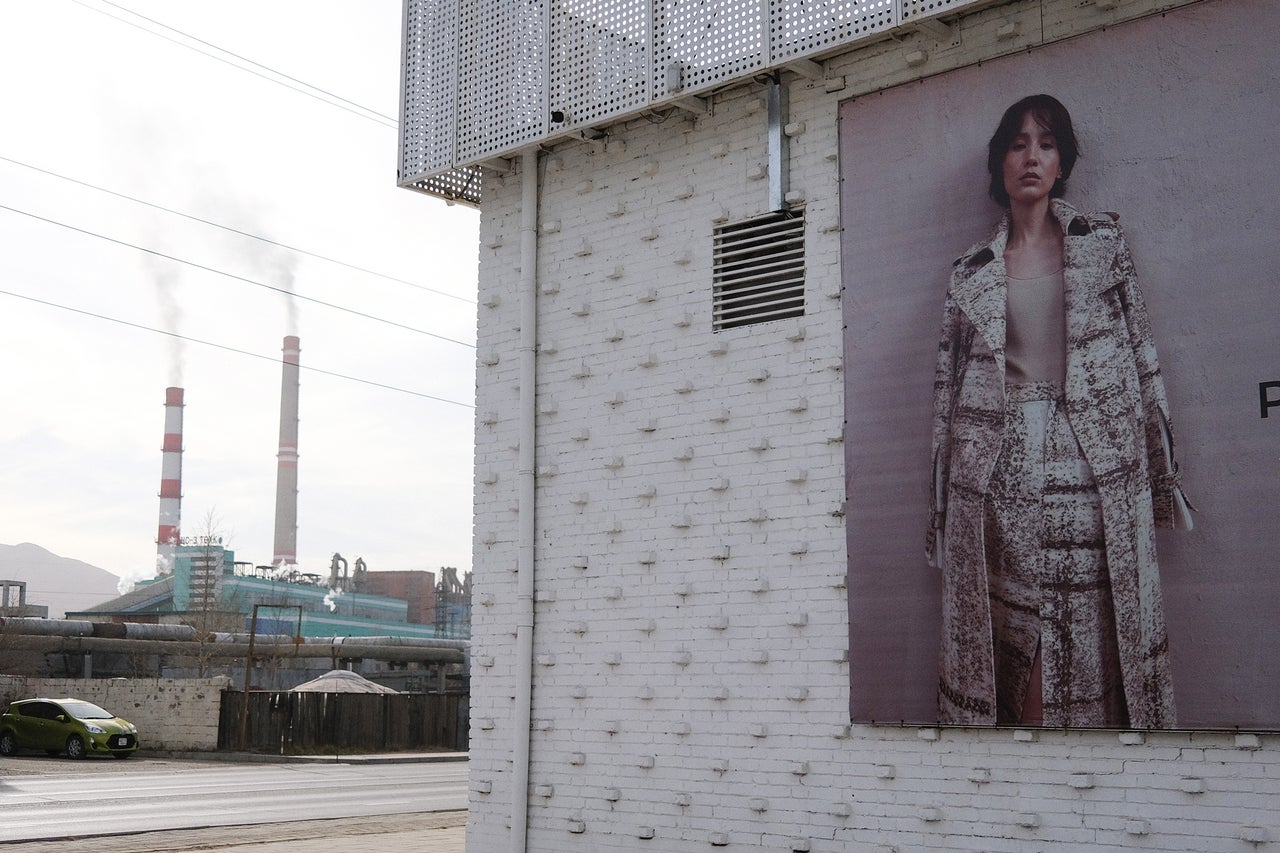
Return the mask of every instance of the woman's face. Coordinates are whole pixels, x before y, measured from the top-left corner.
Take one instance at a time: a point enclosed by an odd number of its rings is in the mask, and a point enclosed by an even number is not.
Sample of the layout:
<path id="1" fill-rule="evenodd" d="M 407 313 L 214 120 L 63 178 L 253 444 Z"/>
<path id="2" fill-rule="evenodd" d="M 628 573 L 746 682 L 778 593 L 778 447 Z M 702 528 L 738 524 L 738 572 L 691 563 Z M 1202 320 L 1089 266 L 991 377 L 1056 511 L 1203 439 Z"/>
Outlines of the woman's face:
<path id="1" fill-rule="evenodd" d="M 1012 204 L 1035 203 L 1048 197 L 1056 181 L 1061 175 L 1060 154 L 1053 134 L 1037 122 L 1029 111 L 1023 117 L 1020 131 L 1011 142 L 1004 159 L 1003 170 L 1004 185 Z"/>

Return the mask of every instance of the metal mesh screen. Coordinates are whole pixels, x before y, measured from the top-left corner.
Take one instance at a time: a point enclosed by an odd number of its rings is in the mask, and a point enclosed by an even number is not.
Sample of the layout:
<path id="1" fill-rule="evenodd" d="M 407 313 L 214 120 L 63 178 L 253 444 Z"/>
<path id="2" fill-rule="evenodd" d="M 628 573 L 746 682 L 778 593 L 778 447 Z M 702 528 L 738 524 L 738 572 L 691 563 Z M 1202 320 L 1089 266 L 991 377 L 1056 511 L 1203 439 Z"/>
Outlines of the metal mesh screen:
<path id="1" fill-rule="evenodd" d="M 454 165 L 454 134 L 441 132 L 441 128 L 452 128 L 456 122 L 456 98 L 458 70 L 457 39 L 457 20 L 459 0 L 416 0 L 405 5 L 400 142 L 401 158 L 399 175 L 402 183 L 414 182 L 426 175 L 449 169 Z"/>
<path id="2" fill-rule="evenodd" d="M 551 15 L 550 108 L 564 113 L 564 125 L 586 125 L 603 118 L 633 110 L 646 104 L 648 99 L 650 24 L 648 0 L 552 0 Z"/>
<path id="3" fill-rule="evenodd" d="M 470 206 L 478 206 L 481 200 L 481 193 L 483 170 L 477 166 L 468 166 L 449 170 L 425 177 L 420 180 L 404 183 L 402 185 L 454 202 L 464 203 Z"/>
<path id="4" fill-rule="evenodd" d="M 747 72 L 759 70 L 765 66 L 765 31 L 760 18 L 761 3 L 739 0 L 654 0 L 655 63 L 653 98 L 659 100 L 679 91 L 695 91 L 711 85 L 741 77 Z"/>
<path id="5" fill-rule="evenodd" d="M 891 0 L 773 0 L 770 4 L 770 32 L 773 58 L 777 59 L 801 56 L 822 51 L 894 26 L 897 22 L 895 3 Z"/>
<path id="6" fill-rule="evenodd" d="M 547 58 L 546 6 L 538 0 L 465 0 L 460 9 L 458 74 L 457 162 L 472 163 L 548 135 L 549 111 L 546 100 Z"/>
<path id="7" fill-rule="evenodd" d="M 983 0 L 898 0 L 901 4 L 901 18 L 903 22 L 941 14 L 965 6 L 974 5 Z"/>
<path id="8" fill-rule="evenodd" d="M 829 53 L 907 23 L 952 13 L 964 7 L 989 4 L 993 0 L 406 0 L 400 183 L 454 199 L 479 203 L 479 182 L 471 170 L 492 157 L 510 155 L 524 146 L 669 102 L 673 98 L 726 86 L 791 60 Z"/>

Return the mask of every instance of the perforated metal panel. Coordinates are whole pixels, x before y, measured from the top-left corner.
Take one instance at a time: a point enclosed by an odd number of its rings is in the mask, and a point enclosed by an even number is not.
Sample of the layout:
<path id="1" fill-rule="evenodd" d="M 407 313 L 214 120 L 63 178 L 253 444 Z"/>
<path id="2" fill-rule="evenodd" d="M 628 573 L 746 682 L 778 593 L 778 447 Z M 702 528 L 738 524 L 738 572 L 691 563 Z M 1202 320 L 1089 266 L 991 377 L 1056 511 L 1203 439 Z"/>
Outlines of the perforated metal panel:
<path id="1" fill-rule="evenodd" d="M 438 173 L 402 185 L 451 201 L 463 203 L 472 206 L 478 206 L 481 200 L 483 170 L 477 166 L 466 166 Z"/>
<path id="2" fill-rule="evenodd" d="M 462 0 L 460 12 L 458 69 L 457 164 L 474 163 L 492 155 L 547 136 L 549 121 L 546 85 L 548 48 L 545 4 L 536 0 Z"/>
<path id="3" fill-rule="evenodd" d="M 458 68 L 457 39 L 457 21 L 459 0 L 416 0 L 405 5 L 400 153 L 399 175 L 402 183 L 410 183 L 427 175 L 452 168 L 454 164 L 454 135 Z"/>
<path id="4" fill-rule="evenodd" d="M 494 157 L 511 155 L 522 147 L 670 102 L 673 97 L 704 92 L 744 80 L 792 60 L 825 54 L 899 26 L 997 0 L 406 0 L 400 183 L 467 203 L 479 203 L 479 164 Z"/>
<path id="5" fill-rule="evenodd" d="M 806 55 L 826 50 L 879 31 L 892 28 L 896 23 L 896 5 L 893 0 L 773 0 L 770 4 L 770 28 L 772 55 L 775 60 Z"/>
<path id="6" fill-rule="evenodd" d="M 581 126 L 644 106 L 648 101 L 650 62 L 651 23 L 648 0 L 553 0 L 551 7 L 550 108 L 563 114 L 562 126 Z"/>
<path id="7" fill-rule="evenodd" d="M 902 7 L 901 18 L 904 23 L 910 20 L 937 15 L 966 6 L 974 5 L 983 0 L 900 0 Z"/>
<path id="8" fill-rule="evenodd" d="M 694 92 L 740 77 L 765 67 L 766 32 L 761 13 L 761 3 L 741 0 L 654 0 L 654 100 L 663 99 L 676 92 Z"/>

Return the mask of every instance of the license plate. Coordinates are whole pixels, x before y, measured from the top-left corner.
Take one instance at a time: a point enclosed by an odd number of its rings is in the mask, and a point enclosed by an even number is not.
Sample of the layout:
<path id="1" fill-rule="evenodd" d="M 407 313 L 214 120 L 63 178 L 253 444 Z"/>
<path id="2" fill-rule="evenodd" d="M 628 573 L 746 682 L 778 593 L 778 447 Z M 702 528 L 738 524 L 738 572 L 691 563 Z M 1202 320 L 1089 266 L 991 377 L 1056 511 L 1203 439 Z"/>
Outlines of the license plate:
<path id="1" fill-rule="evenodd" d="M 126 747 L 128 744 L 128 738 L 125 736 L 118 736 L 115 740 L 115 745 L 119 747 Z"/>

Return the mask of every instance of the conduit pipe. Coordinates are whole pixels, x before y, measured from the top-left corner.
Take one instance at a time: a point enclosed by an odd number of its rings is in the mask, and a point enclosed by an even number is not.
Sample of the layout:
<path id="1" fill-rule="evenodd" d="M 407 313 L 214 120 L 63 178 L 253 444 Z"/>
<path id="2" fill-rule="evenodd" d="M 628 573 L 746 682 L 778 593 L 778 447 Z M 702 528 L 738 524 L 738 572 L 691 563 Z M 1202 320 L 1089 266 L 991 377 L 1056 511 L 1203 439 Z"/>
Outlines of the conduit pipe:
<path id="1" fill-rule="evenodd" d="M 512 782 L 511 853 L 525 853 L 527 838 L 533 664 L 535 527 L 536 360 L 537 264 L 538 256 L 537 227 L 539 196 L 538 149 L 532 146 L 521 154 L 522 186 L 519 297 L 520 315 L 519 376 L 518 525 L 516 628 L 516 694 L 513 712 L 513 775 Z"/>
<path id="2" fill-rule="evenodd" d="M 787 88 L 782 81 L 781 72 L 774 71 L 767 96 L 768 127 L 767 132 L 768 150 L 769 209 L 776 212 L 785 210 L 787 206 L 786 197 L 789 191 L 789 141 L 784 128 L 789 120 L 789 100 Z"/>

